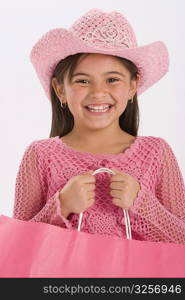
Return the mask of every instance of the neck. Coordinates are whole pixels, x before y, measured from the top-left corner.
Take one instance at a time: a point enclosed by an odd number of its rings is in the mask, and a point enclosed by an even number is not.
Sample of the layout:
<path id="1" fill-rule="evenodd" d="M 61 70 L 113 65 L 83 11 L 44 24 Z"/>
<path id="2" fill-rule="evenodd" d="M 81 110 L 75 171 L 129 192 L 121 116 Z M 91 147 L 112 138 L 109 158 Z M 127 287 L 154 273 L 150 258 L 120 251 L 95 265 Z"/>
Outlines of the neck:
<path id="1" fill-rule="evenodd" d="M 129 142 L 128 141 L 128 137 L 131 136 L 120 128 L 110 128 L 108 129 L 106 128 L 94 130 L 81 130 L 77 128 L 74 127 L 72 131 L 68 134 L 68 137 L 79 143 L 84 143 L 82 144 L 87 145 L 90 147 L 95 148 L 100 146 L 104 147 L 118 143 L 121 139 L 123 142 L 125 138 L 125 143 Z"/>

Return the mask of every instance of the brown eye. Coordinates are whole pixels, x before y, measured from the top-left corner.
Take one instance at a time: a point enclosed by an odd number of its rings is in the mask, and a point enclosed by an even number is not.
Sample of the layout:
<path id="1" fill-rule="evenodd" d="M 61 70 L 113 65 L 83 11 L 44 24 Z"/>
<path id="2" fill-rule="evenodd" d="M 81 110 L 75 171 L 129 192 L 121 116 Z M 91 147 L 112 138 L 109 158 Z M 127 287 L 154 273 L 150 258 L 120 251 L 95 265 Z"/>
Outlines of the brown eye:
<path id="1" fill-rule="evenodd" d="M 120 80 L 117 78 L 110 78 L 109 77 L 108 82 L 112 83 Z"/>
<path id="2" fill-rule="evenodd" d="M 82 80 L 78 80 L 75 82 L 84 84 L 88 83 L 88 80 L 80 79 Z"/>

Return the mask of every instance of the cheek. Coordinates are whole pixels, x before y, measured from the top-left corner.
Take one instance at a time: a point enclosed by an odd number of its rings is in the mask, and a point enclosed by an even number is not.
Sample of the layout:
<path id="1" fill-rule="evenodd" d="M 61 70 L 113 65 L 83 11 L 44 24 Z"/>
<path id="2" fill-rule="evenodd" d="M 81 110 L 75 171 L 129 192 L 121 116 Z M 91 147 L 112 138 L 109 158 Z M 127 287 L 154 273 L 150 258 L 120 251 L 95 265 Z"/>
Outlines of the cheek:
<path id="1" fill-rule="evenodd" d="M 116 85 L 112 85 L 110 88 L 110 91 L 120 97 L 120 96 L 123 97 L 127 96 L 128 92 L 128 88 L 127 84 L 114 84 Z"/>
<path id="2" fill-rule="evenodd" d="M 114 89 L 114 93 L 112 94 L 116 101 L 117 109 L 118 110 L 120 115 L 124 112 L 127 106 L 128 98 L 128 88 L 124 86 Z"/>
<path id="3" fill-rule="evenodd" d="M 120 88 L 114 90 L 114 96 L 118 102 L 119 105 L 119 103 L 122 104 L 124 103 L 127 104 L 128 96 L 128 89 L 124 87 Z"/>
<path id="4" fill-rule="evenodd" d="M 82 101 L 84 98 L 84 92 L 81 90 L 77 89 L 73 89 L 69 91 L 68 90 L 67 97 L 66 96 L 68 104 L 69 109 L 73 115 L 78 115 L 79 110 L 81 110 L 82 109 L 81 104 L 82 106 Z"/>
<path id="5" fill-rule="evenodd" d="M 76 102 L 80 102 L 86 94 L 87 92 L 86 93 L 85 89 L 81 88 L 74 88 L 69 91 L 68 92 L 68 98 L 70 101 L 71 103 L 72 101 L 76 103 Z"/>

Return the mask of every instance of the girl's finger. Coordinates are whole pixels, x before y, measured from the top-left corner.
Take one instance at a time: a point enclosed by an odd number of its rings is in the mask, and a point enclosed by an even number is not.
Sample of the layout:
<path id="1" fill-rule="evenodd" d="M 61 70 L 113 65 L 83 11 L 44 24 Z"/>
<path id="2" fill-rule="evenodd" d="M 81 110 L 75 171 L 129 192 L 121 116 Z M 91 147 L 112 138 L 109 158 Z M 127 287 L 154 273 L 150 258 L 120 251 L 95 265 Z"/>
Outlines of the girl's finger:
<path id="1" fill-rule="evenodd" d="M 111 193 L 111 196 L 121 199 L 122 199 L 122 192 L 121 192 L 118 190 L 111 190 L 110 195 Z"/>
<path id="2" fill-rule="evenodd" d="M 113 182 L 115 181 L 111 182 L 110 187 L 112 189 L 120 190 L 124 190 L 128 188 L 127 183 L 125 182 Z"/>

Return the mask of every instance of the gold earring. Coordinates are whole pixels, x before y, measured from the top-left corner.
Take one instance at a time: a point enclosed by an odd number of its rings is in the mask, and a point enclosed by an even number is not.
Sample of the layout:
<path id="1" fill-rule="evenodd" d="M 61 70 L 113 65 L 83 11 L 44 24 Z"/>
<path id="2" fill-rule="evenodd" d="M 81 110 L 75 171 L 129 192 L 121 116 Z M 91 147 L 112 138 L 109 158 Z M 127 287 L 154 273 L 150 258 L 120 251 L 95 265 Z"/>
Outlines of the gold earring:
<path id="1" fill-rule="evenodd" d="M 62 102 L 64 99 L 64 97 L 62 97 L 64 96 L 60 97 L 60 101 L 61 103 L 60 104 L 63 110 L 64 107 L 65 108 L 67 103 L 66 102 L 62 103 Z M 65 107 L 62 105 L 65 104 Z M 61 94 L 63 95 L 63 93 Z"/>
<path id="2" fill-rule="evenodd" d="M 65 106 L 64 107 L 62 102 L 61 101 L 61 106 L 62 108 L 66 108 L 67 106 L 67 102 L 64 103 Z"/>

